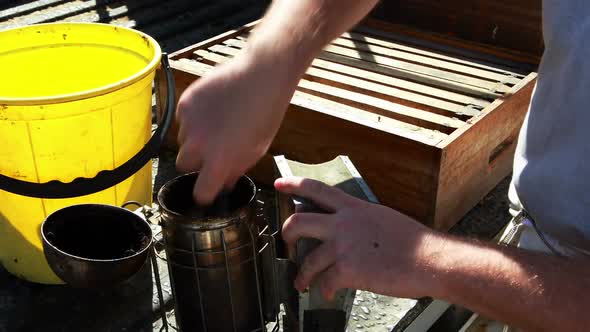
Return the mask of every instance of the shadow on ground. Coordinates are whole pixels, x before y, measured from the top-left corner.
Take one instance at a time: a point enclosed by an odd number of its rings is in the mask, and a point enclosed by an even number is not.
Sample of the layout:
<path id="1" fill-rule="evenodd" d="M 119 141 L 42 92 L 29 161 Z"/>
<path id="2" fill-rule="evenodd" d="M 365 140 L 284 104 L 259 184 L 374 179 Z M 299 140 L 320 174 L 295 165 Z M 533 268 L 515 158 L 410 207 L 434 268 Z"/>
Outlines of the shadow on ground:
<path id="1" fill-rule="evenodd" d="M 269 0 L 172 0 L 168 1 L 150 0 L 39 0 L 35 1 L 6 1 L 0 2 L 0 30 L 34 24 L 56 22 L 75 22 L 106 23 L 137 29 L 150 35 L 157 40 L 165 51 L 171 52 L 242 25 L 260 17 L 269 3 Z"/>
<path id="2" fill-rule="evenodd" d="M 150 265 L 146 264 L 138 274 L 122 284 L 109 289 L 97 290 L 87 290 L 75 289 L 68 286 L 48 286 L 29 283 L 15 278 L 0 267 L 0 321 L 0 331 L 14 332 L 19 331 L 27 332 L 44 331 L 48 332 L 59 331 L 87 331 L 91 332 L 124 331 L 152 331 L 152 321 L 156 319 L 152 314 L 152 282 Z"/>

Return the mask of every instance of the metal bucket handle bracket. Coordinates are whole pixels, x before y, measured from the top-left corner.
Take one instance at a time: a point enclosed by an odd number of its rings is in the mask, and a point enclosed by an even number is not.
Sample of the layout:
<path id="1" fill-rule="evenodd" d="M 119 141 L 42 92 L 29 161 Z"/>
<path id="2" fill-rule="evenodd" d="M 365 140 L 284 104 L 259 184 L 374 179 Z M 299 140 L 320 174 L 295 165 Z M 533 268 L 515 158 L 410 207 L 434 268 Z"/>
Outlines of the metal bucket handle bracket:
<path id="1" fill-rule="evenodd" d="M 68 183 L 64 183 L 60 181 L 56 180 L 44 183 L 38 183 L 19 180 L 0 174 L 0 190 L 7 191 L 19 195 L 40 198 L 55 199 L 76 197 L 90 194 L 104 190 L 118 184 L 137 172 L 152 158 L 157 155 L 171 125 L 175 111 L 175 87 L 174 78 L 168 60 L 167 54 L 162 52 L 162 68 L 165 73 L 167 84 L 167 93 L 166 108 L 162 122 L 144 147 L 135 155 L 123 164 L 112 170 L 108 170 L 100 171 L 94 178 L 78 178 Z"/>

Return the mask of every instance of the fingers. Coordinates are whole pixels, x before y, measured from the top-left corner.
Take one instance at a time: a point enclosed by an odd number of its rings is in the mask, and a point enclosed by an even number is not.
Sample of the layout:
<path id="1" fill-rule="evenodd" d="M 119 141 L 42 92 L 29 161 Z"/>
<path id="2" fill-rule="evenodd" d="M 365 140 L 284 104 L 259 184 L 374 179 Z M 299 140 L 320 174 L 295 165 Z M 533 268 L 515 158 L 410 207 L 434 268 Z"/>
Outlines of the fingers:
<path id="1" fill-rule="evenodd" d="M 190 98 L 184 95 L 188 93 L 187 90 L 181 96 L 177 105 L 175 116 L 175 120 L 178 125 L 177 142 L 180 146 L 182 146 L 187 137 L 187 133 L 186 126 L 184 122 L 186 115 L 186 113 L 190 111 L 191 107 Z M 190 119 L 189 122 L 190 124 Z"/>
<path id="2" fill-rule="evenodd" d="M 321 294 L 326 300 L 331 301 L 334 299 L 336 292 L 341 289 L 351 287 L 351 285 L 346 285 L 342 282 L 349 276 L 349 273 L 343 269 L 341 264 L 334 264 L 326 270 L 316 277 L 316 284 L 320 289 Z"/>
<path id="3" fill-rule="evenodd" d="M 185 143 L 181 147 L 176 160 L 176 168 L 181 172 L 185 172 L 200 171 L 193 192 L 193 199 L 200 205 L 208 205 L 212 203 L 219 192 L 223 189 L 226 182 L 226 175 L 227 170 L 217 165 L 224 163 L 219 163 L 214 160 L 210 160 L 202 161 L 200 158 L 202 154 L 194 146 Z M 233 185 L 237 180 L 235 178 Z"/>
<path id="4" fill-rule="evenodd" d="M 309 213 L 296 213 L 291 216 L 283 223 L 282 234 L 283 239 L 287 245 L 289 253 L 294 254 L 295 250 L 296 241 L 300 238 L 304 237 L 317 239 L 323 241 L 327 240 L 332 233 L 332 224 L 330 216 L 325 214 Z"/>
<path id="5" fill-rule="evenodd" d="M 188 172 L 198 170 L 202 167 L 201 166 L 202 162 L 200 158 L 199 148 L 194 144 L 190 144 L 186 143 L 181 146 L 177 156 L 176 163 L 176 168 L 181 172 Z"/>
<path id="6" fill-rule="evenodd" d="M 333 242 L 324 242 L 305 257 L 304 264 L 300 267 L 299 272 L 295 281 L 295 286 L 300 292 L 307 288 L 316 277 L 320 273 L 332 265 L 335 261 L 337 257 L 337 252 Z"/>
<path id="7" fill-rule="evenodd" d="M 298 177 L 290 177 L 288 178 L 280 178 L 275 181 L 275 188 L 282 193 L 300 196 L 311 200 L 319 207 L 330 212 L 334 212 L 340 207 L 354 204 L 355 200 L 353 197 L 346 194 L 339 189 L 325 184 L 319 181 Z"/>
<path id="8" fill-rule="evenodd" d="M 230 191 L 234 188 L 237 182 L 238 182 L 242 175 L 241 174 L 230 176 L 228 177 L 224 184 L 223 190 L 224 189 Z"/>
<path id="9" fill-rule="evenodd" d="M 207 160 L 201 170 L 197 179 L 193 192 L 193 197 L 196 202 L 201 205 L 210 205 L 224 187 L 227 175 L 227 169 L 223 163 L 216 162 L 215 160 Z"/>
<path id="10" fill-rule="evenodd" d="M 185 141 L 181 146 L 176 161 L 176 167 L 178 171 L 185 173 L 196 171 L 200 172 L 193 192 L 193 196 L 196 202 L 201 205 L 207 205 L 213 202 L 213 201 L 222 189 L 232 190 L 235 185 L 243 173 L 230 168 L 230 166 L 236 166 L 236 163 L 224 159 L 219 155 L 214 155 L 212 159 L 206 152 L 202 150 L 199 144 L 192 141 Z"/>

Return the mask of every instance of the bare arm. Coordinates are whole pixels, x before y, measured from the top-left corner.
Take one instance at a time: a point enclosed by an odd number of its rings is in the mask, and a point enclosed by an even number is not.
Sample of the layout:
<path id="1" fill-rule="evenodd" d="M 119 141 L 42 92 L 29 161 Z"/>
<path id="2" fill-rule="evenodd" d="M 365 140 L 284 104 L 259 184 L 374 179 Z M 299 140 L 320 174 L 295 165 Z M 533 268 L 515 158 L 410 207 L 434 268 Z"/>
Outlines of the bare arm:
<path id="1" fill-rule="evenodd" d="M 260 24 L 256 29 L 248 44 L 248 51 L 254 55 L 257 61 L 285 65 L 279 68 L 288 69 L 287 75 L 293 80 L 298 81 L 314 57 L 324 46 L 362 19 L 377 4 L 377 0 L 360 1 L 356 0 L 302 0 L 294 1 L 280 0 L 274 2 Z"/>
<path id="2" fill-rule="evenodd" d="M 429 262 L 432 272 L 431 293 L 440 298 L 463 305 L 486 316 L 510 323 L 527 331 L 585 331 L 590 325 L 590 317 L 587 313 L 587 309 L 590 305 L 590 260 L 584 257 L 564 258 L 507 247 L 480 243 L 438 234 L 431 248 L 440 247 L 438 253 L 432 253 Z"/>
<path id="3" fill-rule="evenodd" d="M 178 141 L 180 148 L 176 166 L 182 171 L 201 171 L 194 192 L 195 199 L 202 204 L 210 204 L 223 187 L 230 187 L 265 154 L 278 130 L 289 102 L 299 80 L 314 57 L 326 44 L 356 23 L 376 4 L 377 0 L 279 0 L 274 2 L 250 39 L 244 52 L 234 60 L 213 70 L 210 74 L 192 84 L 180 97 L 177 118 L 179 125 Z"/>
<path id="4" fill-rule="evenodd" d="M 460 238 L 436 232 L 387 207 L 370 204 L 347 195 L 339 190 L 314 181 L 297 178 L 279 179 L 274 185 L 278 190 L 310 199 L 332 213 L 323 215 L 300 213 L 292 215 L 283 225 L 283 237 L 292 248 L 299 237 L 313 237 L 322 240 L 323 244 L 306 258 L 295 282 L 296 287 L 301 290 L 313 282 L 319 285 L 324 295 L 330 299 L 339 288 L 363 289 L 393 296 L 412 298 L 431 296 L 464 306 L 490 317 L 530 331 L 586 331 L 590 325 L 590 316 L 586 313 L 590 304 L 590 260 L 586 258 L 562 258 Z"/>

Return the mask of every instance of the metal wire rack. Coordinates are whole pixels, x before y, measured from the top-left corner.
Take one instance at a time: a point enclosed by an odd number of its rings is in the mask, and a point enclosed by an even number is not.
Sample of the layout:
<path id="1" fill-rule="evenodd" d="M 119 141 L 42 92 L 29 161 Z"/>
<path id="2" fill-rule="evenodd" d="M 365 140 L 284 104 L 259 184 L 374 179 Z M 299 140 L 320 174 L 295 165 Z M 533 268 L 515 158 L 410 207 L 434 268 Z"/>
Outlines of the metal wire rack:
<path id="1" fill-rule="evenodd" d="M 172 325 L 166 317 L 163 292 L 158 269 L 157 259 L 165 260 L 170 273 L 173 267 L 193 271 L 194 275 L 195 287 L 199 294 L 203 294 L 202 289 L 203 283 L 201 274 L 213 271 L 220 271 L 226 275 L 225 286 L 229 300 L 232 320 L 231 324 L 233 332 L 278 332 L 281 326 L 279 289 L 277 274 L 277 267 L 273 263 L 276 258 L 277 248 L 276 240 L 278 233 L 264 218 L 258 217 L 255 222 L 248 222 L 247 227 L 250 241 L 238 246 L 230 247 L 223 230 L 219 232 L 219 240 L 223 247 L 219 250 L 198 250 L 196 233 L 192 233 L 190 250 L 171 246 L 165 239 L 161 232 L 154 235 L 154 243 L 153 254 L 151 259 L 161 311 L 160 314 L 164 330 L 180 330 L 178 326 Z M 236 316 L 238 308 L 233 291 L 235 287 L 232 275 L 240 266 L 253 263 L 257 297 L 259 326 L 248 331 L 240 330 Z M 192 265 L 182 264 L 160 254 L 156 249 L 156 245 L 164 246 L 167 252 L 171 249 L 177 252 L 192 256 Z M 208 318 L 206 314 L 207 300 L 198 295 L 199 311 L 202 331 L 208 332 Z M 222 255 L 224 264 L 213 266 L 205 266 L 199 263 L 199 258 L 213 255 Z M 252 253 L 250 257 L 237 263 L 230 263 L 230 257 L 246 250 Z M 176 295 L 179 290 L 171 273 L 170 278 L 172 293 L 176 303 Z M 265 276 L 263 285 L 261 273 Z"/>

